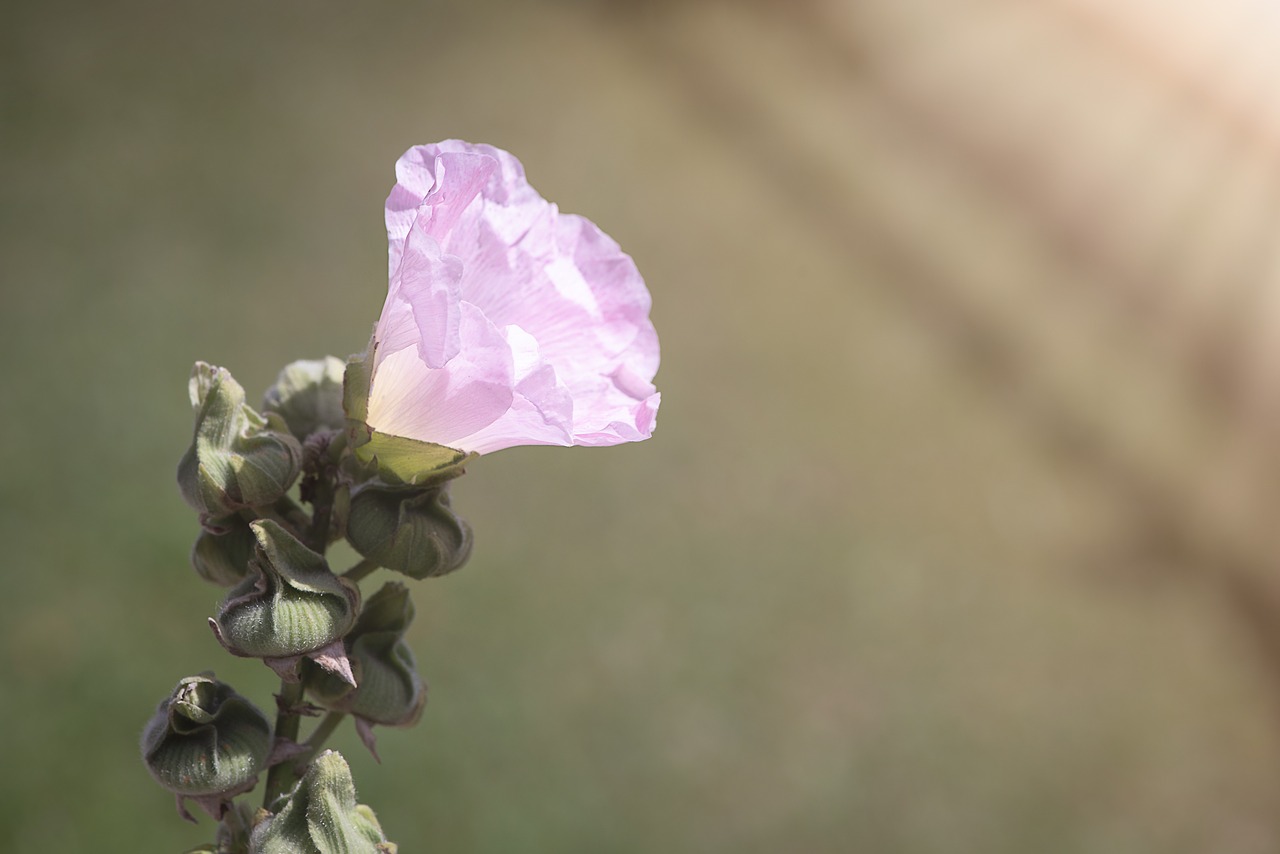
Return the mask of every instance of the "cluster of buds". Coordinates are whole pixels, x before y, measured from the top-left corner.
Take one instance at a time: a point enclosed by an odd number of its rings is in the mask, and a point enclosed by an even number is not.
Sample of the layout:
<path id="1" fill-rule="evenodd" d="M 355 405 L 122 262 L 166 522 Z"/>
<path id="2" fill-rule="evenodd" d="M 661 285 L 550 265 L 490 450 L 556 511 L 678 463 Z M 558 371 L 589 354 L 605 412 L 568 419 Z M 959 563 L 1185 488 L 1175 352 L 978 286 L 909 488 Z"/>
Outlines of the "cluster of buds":
<path id="1" fill-rule="evenodd" d="M 471 552 L 471 530 L 452 510 L 447 487 L 470 457 L 464 452 L 412 440 L 396 440 L 395 453 L 369 448 L 371 432 L 361 420 L 348 418 L 348 409 L 359 412 L 358 392 L 344 386 L 345 363 L 331 358 L 296 362 L 283 369 L 258 411 L 247 404 L 244 390 L 226 369 L 197 363 L 189 387 L 196 420 L 193 439 L 177 470 L 181 493 L 198 515 L 201 528 L 191 552 L 191 565 L 202 579 L 228 589 L 208 624 L 223 647 L 234 656 L 260 659 L 283 679 L 275 725 L 254 705 L 208 673 L 184 679 L 160 706 L 142 736 L 143 759 L 155 780 L 175 795 L 181 815 L 194 821 L 184 803 L 192 801 L 221 822 L 218 839 L 204 850 L 218 854 L 267 854 L 271 852 L 393 852 L 370 808 L 357 804 L 347 762 L 335 752 L 319 753 L 319 740 L 299 740 L 301 717 L 328 712 L 316 732 L 325 734 L 347 715 L 370 750 L 374 751 L 373 725 L 407 727 L 420 719 L 428 692 L 404 637 L 415 613 L 405 584 L 390 582 L 364 601 L 357 581 L 380 566 L 418 580 L 459 569 Z M 328 545 L 344 536 L 365 560 L 346 575 L 334 573 L 324 555 Z M 265 772 L 268 787 L 262 810 L 251 812 L 234 800 L 253 789 Z"/>
<path id="2" fill-rule="evenodd" d="M 372 752 L 374 726 L 409 727 L 421 718 L 428 691 L 405 637 L 415 614 L 406 584 L 392 581 L 365 599 L 357 583 L 379 567 L 418 581 L 457 571 L 472 553 L 472 530 L 453 510 L 448 488 L 475 456 L 519 445 L 612 445 L 650 437 L 661 398 L 652 383 L 659 357 L 647 288 L 629 257 L 588 219 L 562 214 L 528 185 L 520 161 L 501 149 L 450 140 L 410 149 L 396 164 L 397 182 L 385 205 L 390 274 L 387 296 L 367 351 L 345 362 L 333 357 L 288 365 L 255 410 L 228 370 L 198 362 L 188 388 L 196 419 L 192 442 L 177 468 L 181 494 L 198 516 L 200 528 L 190 560 L 199 577 L 227 590 L 209 623 L 222 647 L 235 656 L 260 659 L 281 677 L 275 722 L 210 673 L 184 679 L 158 709 L 142 736 L 143 760 L 157 782 L 174 794 L 183 816 L 189 799 L 220 821 L 216 841 L 192 854 L 387 854 L 394 851 L 369 807 L 358 804 L 349 766 L 337 752 L 320 752 L 324 739 L 348 716 Z M 324 555 L 331 544 L 345 539 L 364 560 L 341 574 L 335 573 Z M 257 811 L 238 800 L 265 774 L 265 796 Z M 306 739 L 299 738 L 302 716 L 326 714 Z"/>

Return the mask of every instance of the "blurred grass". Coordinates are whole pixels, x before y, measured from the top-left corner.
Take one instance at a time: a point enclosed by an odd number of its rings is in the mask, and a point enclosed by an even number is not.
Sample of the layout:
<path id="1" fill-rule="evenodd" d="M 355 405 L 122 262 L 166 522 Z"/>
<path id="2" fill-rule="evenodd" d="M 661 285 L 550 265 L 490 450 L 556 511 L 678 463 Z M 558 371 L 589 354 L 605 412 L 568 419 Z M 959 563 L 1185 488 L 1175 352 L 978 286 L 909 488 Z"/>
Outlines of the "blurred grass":
<path id="1" fill-rule="evenodd" d="M 180 677 L 209 667 L 265 704 L 273 686 L 265 667 L 225 656 L 202 624 L 219 597 L 185 566 L 195 524 L 176 493 L 172 473 L 190 432 L 184 380 L 195 358 L 227 365 L 252 392 L 289 359 L 362 348 L 385 288 L 381 206 L 395 157 L 409 145 L 455 135 L 512 149 L 544 195 L 595 220 L 632 252 L 650 284 L 663 350 L 661 426 L 652 442 L 605 451 L 518 449 L 484 459 L 458 486 L 455 503 L 476 527 L 478 550 L 465 572 L 418 588 L 414 646 L 433 693 L 419 728 L 381 733 L 381 768 L 343 733 L 361 792 L 405 851 L 1258 852 L 1276 849 L 1280 766 L 1273 695 L 1207 583 L 1115 585 L 1098 551 L 1125 517 L 1087 474 L 1045 455 L 1039 439 L 899 296 L 893 272 L 814 225 L 812 189 L 792 183 L 785 149 L 772 172 L 679 86 L 655 32 L 690 38 L 681 4 L 637 4 L 630 17 L 582 3 L 333 3 L 44 5 L 11 10 L 0 44 L 0 265 L 4 282 L 0 538 L 9 567 L 0 608 L 0 723 L 8 772 L 0 783 L 0 849 L 177 852 L 212 834 L 183 825 L 137 761 L 135 737 L 156 703 Z M 722 39 L 697 46 L 803 100 L 782 58 L 745 51 L 732 6 L 721 6 Z M 854 154 L 844 168 L 871 187 L 884 163 Z M 871 194 L 846 198 L 874 221 L 884 200 Z M 1022 245 L 994 215 L 990 247 Z M 804 136 L 792 122 L 752 132 Z"/>

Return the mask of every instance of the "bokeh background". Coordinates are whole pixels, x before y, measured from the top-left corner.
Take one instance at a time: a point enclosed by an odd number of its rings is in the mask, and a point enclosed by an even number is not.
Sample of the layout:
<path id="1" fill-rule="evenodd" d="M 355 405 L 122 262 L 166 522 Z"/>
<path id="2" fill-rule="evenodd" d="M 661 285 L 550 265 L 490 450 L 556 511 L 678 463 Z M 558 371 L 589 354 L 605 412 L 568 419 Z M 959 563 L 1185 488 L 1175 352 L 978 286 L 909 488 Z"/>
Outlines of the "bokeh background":
<path id="1" fill-rule="evenodd" d="M 543 195 L 595 220 L 633 255 L 651 287 L 663 351 L 661 424 L 652 442 L 606 450 L 510 449 L 476 463 L 454 493 L 479 542 L 464 572 L 417 586 L 413 643 L 433 693 L 418 729 L 382 732 L 380 768 L 343 732 L 360 791 L 404 852 L 985 852 L 1271 852 L 1280 850 L 1280 478 L 1280 13 L 1266 0 L 882 0 L 330 2 L 53 2 L 9 7 L 0 30 L 0 578 L 0 850 L 177 852 L 211 837 L 211 825 L 185 826 L 138 763 L 136 734 L 178 678 L 209 667 L 263 704 L 276 684 L 263 666 L 226 656 L 203 624 L 220 596 L 186 565 L 196 523 L 178 496 L 172 472 L 191 435 L 185 381 L 196 358 L 225 365 L 256 395 L 287 360 L 360 350 L 385 293 L 382 206 L 397 155 L 412 144 L 456 136 L 513 150 Z"/>

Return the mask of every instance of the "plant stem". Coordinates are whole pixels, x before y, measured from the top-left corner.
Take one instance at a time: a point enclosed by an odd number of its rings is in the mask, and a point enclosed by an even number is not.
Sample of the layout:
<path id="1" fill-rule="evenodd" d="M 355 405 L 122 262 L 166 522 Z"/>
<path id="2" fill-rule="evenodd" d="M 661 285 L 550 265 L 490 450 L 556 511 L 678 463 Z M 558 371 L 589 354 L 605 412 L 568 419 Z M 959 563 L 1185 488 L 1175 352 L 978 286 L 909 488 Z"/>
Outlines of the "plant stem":
<path id="1" fill-rule="evenodd" d="M 339 726 L 346 716 L 345 712 L 331 711 L 326 715 L 312 732 L 304 744 L 308 749 L 308 753 L 302 758 L 309 763 L 320 750 L 327 739 Z"/>
<path id="2" fill-rule="evenodd" d="M 300 727 L 301 716 L 296 710 L 304 699 L 304 689 L 301 681 L 290 683 L 282 680 L 280 692 L 277 696 L 278 702 L 278 711 L 275 728 L 275 738 L 285 738 L 296 743 Z M 294 772 L 295 762 L 286 761 L 269 768 L 264 795 L 263 807 L 269 809 L 274 800 L 290 788 L 297 779 Z"/>
<path id="3" fill-rule="evenodd" d="M 318 454 L 311 463 L 310 473 L 304 479 L 303 497 L 313 506 L 309 525 L 305 524 L 305 513 L 291 501 L 284 505 L 277 503 L 276 507 L 295 520 L 303 522 L 300 533 L 304 533 L 306 545 L 321 555 L 327 550 L 334 497 L 333 468 L 325 464 L 323 454 Z M 304 688 L 301 681 L 290 682 L 282 679 L 278 699 L 278 709 L 275 727 L 275 738 L 297 742 L 301 723 L 300 709 L 304 700 Z M 264 794 L 264 808 L 269 809 L 273 802 L 292 787 L 298 778 L 295 769 L 299 763 L 287 760 L 271 767 L 268 772 Z"/>
<path id="4" fill-rule="evenodd" d="M 307 533 L 307 545 L 313 550 L 323 555 L 328 545 L 329 531 L 334 498 L 334 489 L 331 481 L 322 475 L 316 480 L 312 497 L 312 505 L 313 509 L 311 526 Z"/>
<path id="5" fill-rule="evenodd" d="M 244 814 L 241 810 L 242 804 L 233 804 L 232 808 L 227 812 L 222 821 L 230 836 L 229 852 L 236 854 L 248 851 L 250 828 L 246 823 Z"/>
<path id="6" fill-rule="evenodd" d="M 374 571 L 379 568 L 379 564 L 375 561 L 369 558 L 364 558 L 341 575 L 342 577 L 354 582 L 358 582 L 369 575 Z"/>

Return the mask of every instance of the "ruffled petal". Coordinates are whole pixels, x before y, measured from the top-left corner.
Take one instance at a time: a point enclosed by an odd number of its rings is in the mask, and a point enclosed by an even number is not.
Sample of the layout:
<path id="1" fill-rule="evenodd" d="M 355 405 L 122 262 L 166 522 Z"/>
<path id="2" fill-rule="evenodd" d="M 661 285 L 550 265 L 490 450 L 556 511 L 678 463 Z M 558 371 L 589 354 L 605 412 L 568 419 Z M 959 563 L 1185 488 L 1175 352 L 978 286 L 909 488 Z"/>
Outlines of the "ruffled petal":
<path id="1" fill-rule="evenodd" d="M 449 234 L 455 223 L 480 192 L 499 163 L 487 154 L 460 150 L 442 151 L 439 146 L 416 146 L 405 153 L 396 164 L 397 183 L 389 195 L 385 207 L 385 217 L 389 247 L 389 273 L 393 275 L 399 265 L 406 239 L 415 223 L 419 223 L 425 232 L 443 244 L 447 243 Z"/>
<path id="2" fill-rule="evenodd" d="M 514 397 L 514 364 L 511 350 L 503 334 L 474 306 L 464 302 L 460 307 L 460 352 L 442 368 L 432 368 L 425 363 L 416 347 L 407 347 L 395 352 L 376 354 L 366 422 L 378 432 L 456 447 L 459 440 L 491 424 L 511 408 Z"/>
<path id="3" fill-rule="evenodd" d="M 428 232 L 428 217 L 420 216 L 413 225 L 406 241 L 400 265 L 392 278 L 389 291 L 408 307 L 413 324 L 407 329 L 403 310 L 396 310 L 392 319 L 395 325 L 376 332 L 379 341 L 388 341 L 393 352 L 415 342 L 421 357 L 428 367 L 440 368 L 457 355 L 461 347 L 460 332 L 462 261 L 456 256 L 443 253 L 439 244 Z"/>
<path id="4" fill-rule="evenodd" d="M 396 268 L 391 291 L 376 338 L 395 342 L 397 382 L 426 381 L 414 371 L 453 371 L 453 359 L 468 359 L 466 334 L 453 338 L 457 305 L 471 306 L 503 341 L 511 369 L 508 408 L 488 420 L 461 417 L 450 434 L 406 435 L 481 453 L 521 444 L 606 445 L 647 438 L 653 430 L 660 398 L 651 382 L 659 363 L 658 338 L 649 318 L 650 296 L 633 262 L 612 239 L 585 218 L 562 214 L 528 185 L 520 161 L 501 149 L 451 140 L 411 149 L 397 164 L 397 184 L 387 201 L 388 238 Z M 395 416 L 421 434 L 439 426 L 432 416 Z M 397 399 L 442 409 L 446 404 L 425 393 L 397 392 Z M 415 368 L 401 353 L 412 334 L 419 335 Z M 455 431 L 463 422 L 479 425 L 462 435 Z"/>
<path id="5" fill-rule="evenodd" d="M 574 402 L 566 387 L 559 381 L 554 368 L 542 357 L 536 340 L 517 326 L 508 326 L 503 331 L 514 357 L 516 387 L 511 408 L 492 424 L 460 440 L 459 449 L 484 453 L 518 445 L 531 444 L 574 445 L 572 433 Z"/>

